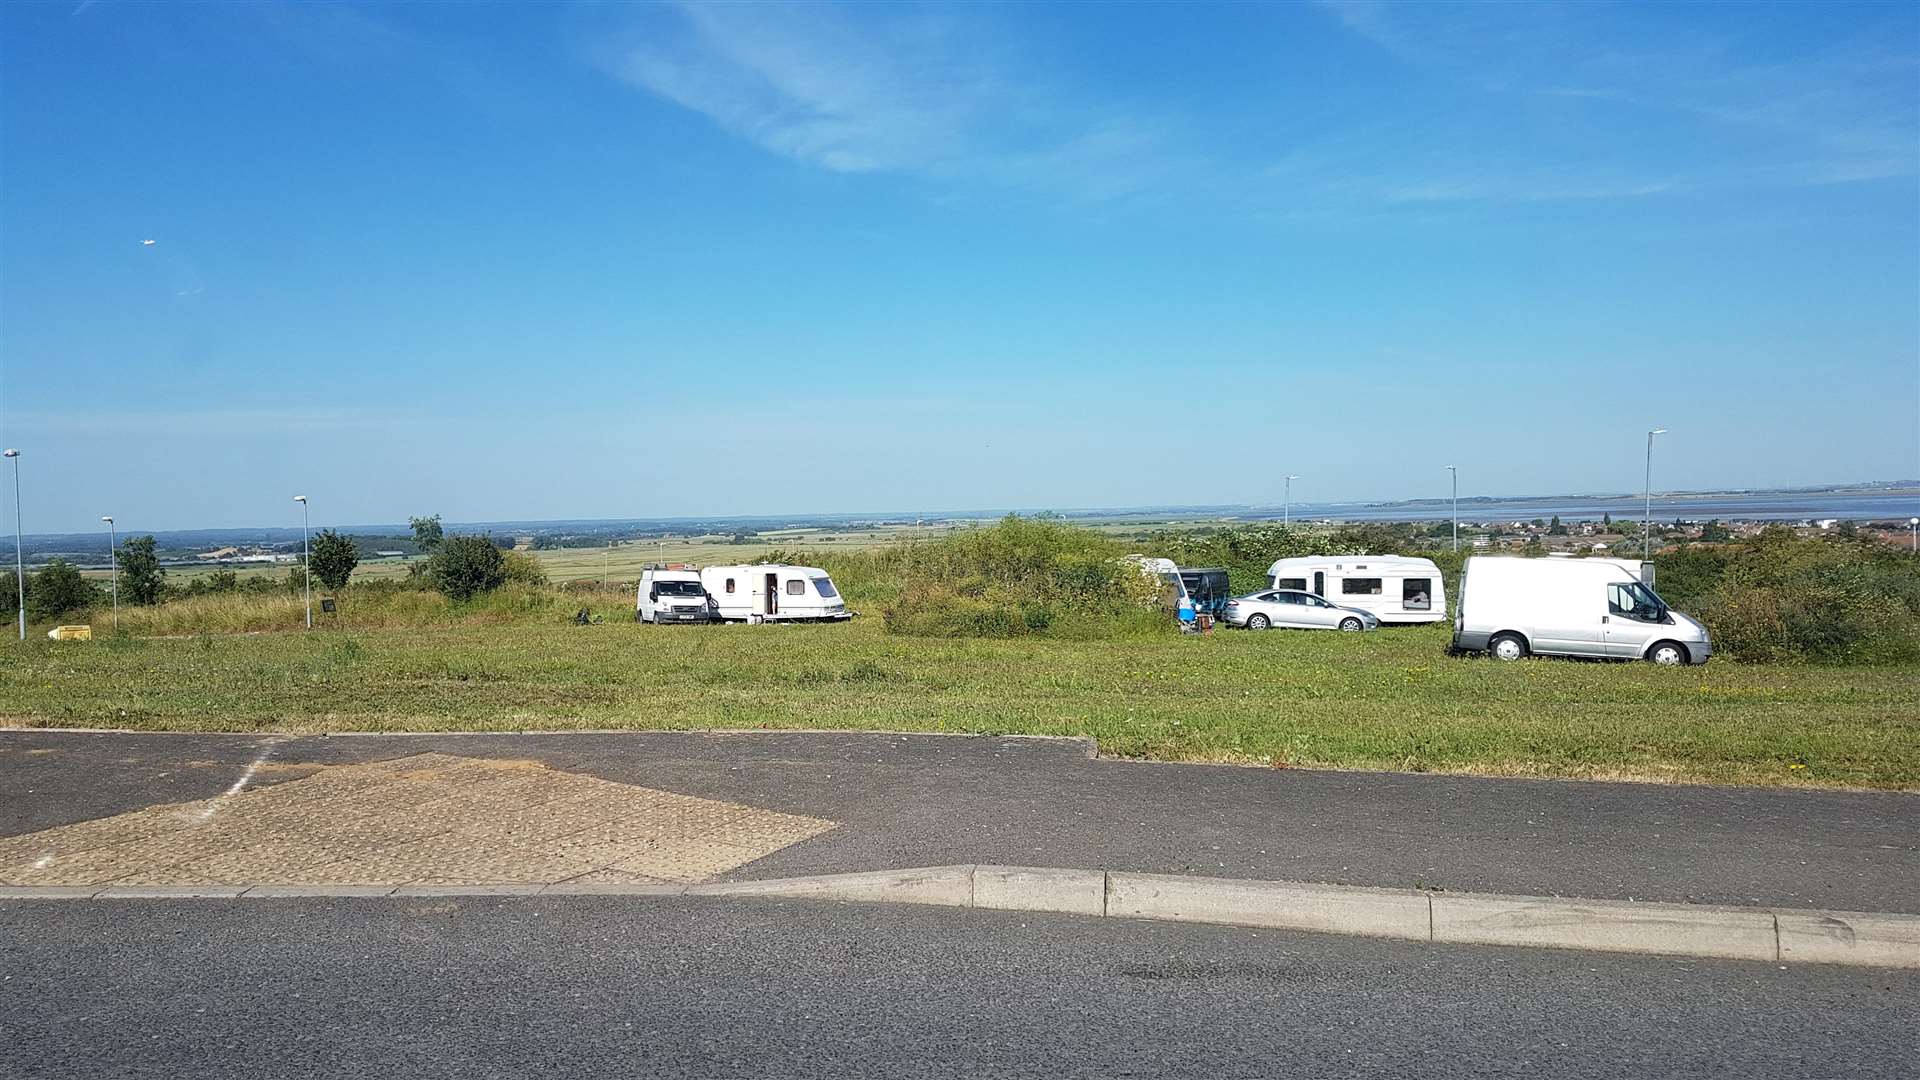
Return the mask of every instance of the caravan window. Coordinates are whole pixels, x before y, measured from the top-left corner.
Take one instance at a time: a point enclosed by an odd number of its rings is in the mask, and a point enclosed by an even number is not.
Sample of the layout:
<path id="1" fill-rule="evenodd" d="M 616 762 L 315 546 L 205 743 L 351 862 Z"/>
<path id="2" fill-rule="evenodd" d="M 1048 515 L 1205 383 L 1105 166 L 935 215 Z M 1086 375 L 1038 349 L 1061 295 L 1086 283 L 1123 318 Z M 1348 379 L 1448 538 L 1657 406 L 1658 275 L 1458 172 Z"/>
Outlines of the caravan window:
<path id="1" fill-rule="evenodd" d="M 1379 595 L 1384 592 L 1383 579 L 1379 578 L 1344 578 L 1342 582 L 1341 591 L 1344 595 Z"/>
<path id="2" fill-rule="evenodd" d="M 825 577 L 812 578 L 816 592 L 822 597 L 829 598 L 837 597 L 837 592 L 829 578 Z"/>
<path id="3" fill-rule="evenodd" d="M 1304 577 L 1298 578 L 1277 578 L 1274 587 L 1282 589 L 1289 589 L 1305 591 L 1308 586 Z"/>
<path id="4" fill-rule="evenodd" d="M 788 595 L 798 596 L 805 595 L 806 589 L 806 583 L 804 579 L 798 578 L 787 580 L 785 586 L 785 590 Z"/>
<path id="5" fill-rule="evenodd" d="M 1402 607 L 1409 611 L 1423 611 L 1431 609 L 1431 580 L 1427 578 L 1408 578 L 1403 580 L 1403 594 Z"/>
<path id="6" fill-rule="evenodd" d="M 735 579 L 730 577 L 725 580 L 724 591 L 730 594 L 736 592 L 736 584 Z"/>

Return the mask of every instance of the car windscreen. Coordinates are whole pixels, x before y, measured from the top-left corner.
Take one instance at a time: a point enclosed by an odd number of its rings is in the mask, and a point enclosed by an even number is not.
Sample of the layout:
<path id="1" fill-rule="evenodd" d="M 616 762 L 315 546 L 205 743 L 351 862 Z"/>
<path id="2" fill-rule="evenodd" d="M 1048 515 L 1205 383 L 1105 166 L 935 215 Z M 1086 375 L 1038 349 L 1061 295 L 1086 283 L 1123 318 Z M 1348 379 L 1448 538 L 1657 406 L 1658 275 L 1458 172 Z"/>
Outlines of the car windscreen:
<path id="1" fill-rule="evenodd" d="M 654 584 L 654 589 L 659 595 L 689 597 L 695 597 L 704 595 L 704 590 L 698 582 L 686 581 L 659 581 Z"/>
<path id="2" fill-rule="evenodd" d="M 832 598 L 838 595 L 836 590 L 830 579 L 826 577 L 817 577 L 810 579 L 817 593 L 823 598 Z"/>

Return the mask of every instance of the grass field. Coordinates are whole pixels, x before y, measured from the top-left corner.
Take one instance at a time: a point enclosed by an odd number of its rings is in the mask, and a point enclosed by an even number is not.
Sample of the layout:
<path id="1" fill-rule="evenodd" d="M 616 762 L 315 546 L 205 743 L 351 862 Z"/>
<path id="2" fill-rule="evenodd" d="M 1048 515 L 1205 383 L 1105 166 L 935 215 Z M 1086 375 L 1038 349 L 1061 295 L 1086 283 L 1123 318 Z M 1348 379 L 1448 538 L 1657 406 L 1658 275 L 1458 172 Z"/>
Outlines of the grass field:
<path id="1" fill-rule="evenodd" d="M 1920 789 L 1920 667 L 1822 668 L 1713 663 L 1698 669 L 1538 660 L 1511 664 L 1446 656 L 1444 627 L 1392 629 L 1366 635 L 1222 632 L 1207 637 L 1149 636 L 1103 641 L 918 639 L 885 634 L 877 617 L 837 626 L 645 627 L 621 618 L 624 601 L 610 594 L 601 600 L 607 623 L 570 627 L 549 610 L 511 622 L 446 622 L 423 629 L 371 629 L 61 643 L 39 640 L 0 649 L 0 722 L 16 725 L 219 731 L 805 728 L 1092 735 L 1109 755 L 1270 765 L 1448 771 L 1505 775 Z"/>

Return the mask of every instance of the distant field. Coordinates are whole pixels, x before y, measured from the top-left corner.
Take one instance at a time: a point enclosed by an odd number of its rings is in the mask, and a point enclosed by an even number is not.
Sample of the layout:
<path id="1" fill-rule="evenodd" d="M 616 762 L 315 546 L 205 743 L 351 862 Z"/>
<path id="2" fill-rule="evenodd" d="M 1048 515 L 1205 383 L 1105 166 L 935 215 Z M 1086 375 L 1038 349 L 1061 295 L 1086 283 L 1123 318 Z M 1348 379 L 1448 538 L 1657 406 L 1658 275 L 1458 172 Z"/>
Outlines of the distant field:
<path id="1" fill-rule="evenodd" d="M 1176 760 L 1561 777 L 1920 789 L 1920 667 L 1802 668 L 1713 663 L 1696 669 L 1540 660 L 1509 664 L 1446 657 L 1444 627 L 1387 630 L 1367 635 L 1223 632 L 1204 638 L 1157 636 L 1095 642 L 914 639 L 887 635 L 875 617 L 837 626 L 646 627 L 630 623 L 622 596 L 598 597 L 605 624 L 571 627 L 550 610 L 507 624 L 55 644 L 41 639 L 0 649 L 0 723 L 223 731 L 809 728 L 1093 735 L 1107 754 Z"/>
<path id="2" fill-rule="evenodd" d="M 896 526 L 850 532 L 816 528 L 761 532 L 745 544 L 734 544 L 726 534 L 622 542 L 614 547 L 561 548 L 531 551 L 555 582 L 585 580 L 636 581 L 645 565 L 664 562 L 688 562 L 703 565 L 749 560 L 775 548 L 799 554 L 867 550 L 884 546 L 905 538 L 932 538 L 953 531 L 951 527 Z M 233 570 L 238 578 L 265 576 L 284 580 L 291 564 L 238 563 L 166 568 L 169 581 L 183 583 L 222 570 Z M 418 557 L 364 559 L 354 571 L 354 581 L 405 577 Z M 108 568 L 84 570 L 85 575 L 103 581 L 111 577 Z"/>

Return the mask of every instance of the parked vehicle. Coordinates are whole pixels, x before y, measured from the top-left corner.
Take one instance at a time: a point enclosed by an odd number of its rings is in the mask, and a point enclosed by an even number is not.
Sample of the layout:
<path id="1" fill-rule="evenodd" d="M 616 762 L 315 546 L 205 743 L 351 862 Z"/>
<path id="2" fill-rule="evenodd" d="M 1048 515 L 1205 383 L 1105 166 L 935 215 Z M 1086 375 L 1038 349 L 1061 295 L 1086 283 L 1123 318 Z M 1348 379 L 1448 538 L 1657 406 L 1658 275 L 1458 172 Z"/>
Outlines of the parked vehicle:
<path id="1" fill-rule="evenodd" d="M 716 607 L 719 618 L 729 621 L 764 622 L 781 621 L 841 621 L 851 617 L 843 598 L 824 569 L 778 563 L 706 567 L 700 571 L 700 579 Z"/>
<path id="2" fill-rule="evenodd" d="M 682 564 L 650 566 L 642 571 L 636 594 L 636 621 L 648 623 L 705 623 L 719 620 L 719 613 L 701 582 L 700 573 L 696 568 Z"/>
<path id="3" fill-rule="evenodd" d="M 1457 651 L 1485 651 L 1503 660 L 1516 660 L 1532 654 L 1647 660 L 1661 664 L 1706 663 L 1712 651 L 1708 632 L 1698 621 L 1670 609 L 1650 587 L 1650 565 L 1611 559 L 1538 559 L 1474 556 L 1467 560 L 1460 588 L 1452 644 Z"/>
<path id="4" fill-rule="evenodd" d="M 1376 629 L 1381 625 L 1380 619 L 1372 613 L 1358 608 L 1341 607 L 1313 593 L 1294 589 L 1276 589 L 1227 600 L 1225 607 L 1225 620 L 1229 625 L 1259 630 L 1275 627 L 1336 630 L 1352 632 Z"/>
<path id="5" fill-rule="evenodd" d="M 1210 615 L 1217 619 L 1224 619 L 1227 603 L 1231 596 L 1227 570 L 1223 568 L 1180 568 L 1170 559 L 1131 554 L 1127 560 L 1138 566 L 1143 574 L 1157 577 L 1169 586 L 1172 592 L 1171 599 L 1177 607 L 1182 598 L 1189 600 L 1197 614 Z"/>
<path id="6" fill-rule="evenodd" d="M 1447 609 L 1443 577 L 1434 563 L 1429 559 L 1403 556 L 1338 555 L 1287 558 L 1276 561 L 1268 571 L 1272 588 L 1308 591 L 1342 606 L 1368 611 L 1386 623 L 1427 623 L 1444 621 Z"/>

